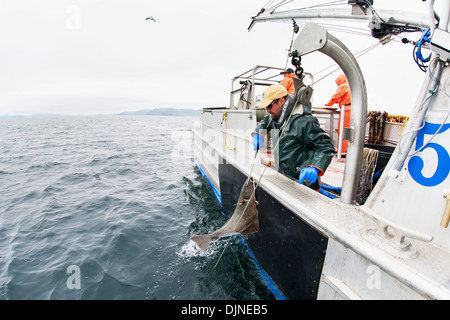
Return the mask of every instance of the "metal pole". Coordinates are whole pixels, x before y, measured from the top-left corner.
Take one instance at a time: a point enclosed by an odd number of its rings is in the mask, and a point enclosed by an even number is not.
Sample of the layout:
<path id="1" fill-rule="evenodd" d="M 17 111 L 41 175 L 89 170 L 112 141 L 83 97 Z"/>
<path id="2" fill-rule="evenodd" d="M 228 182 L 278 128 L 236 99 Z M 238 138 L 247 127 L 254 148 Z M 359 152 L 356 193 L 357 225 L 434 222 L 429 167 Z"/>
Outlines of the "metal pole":
<path id="1" fill-rule="evenodd" d="M 342 105 L 340 112 L 340 121 L 339 126 L 338 145 L 338 149 L 337 160 L 340 161 L 342 157 L 342 152 L 344 133 L 345 106 L 346 105 Z"/>
<path id="2" fill-rule="evenodd" d="M 333 36 L 328 33 L 326 29 L 317 24 L 310 22 L 305 26 L 295 42 L 294 47 L 300 56 L 316 51 L 318 51 L 328 56 L 338 64 L 346 76 L 349 84 L 352 97 L 352 109 L 349 129 L 350 135 L 348 142 L 345 171 L 340 201 L 347 204 L 351 204 L 355 201 L 360 176 L 361 174 L 360 169 L 362 160 L 365 135 L 365 130 L 367 111 L 367 96 L 365 82 L 360 68 L 355 58 L 348 48 L 343 43 Z"/>

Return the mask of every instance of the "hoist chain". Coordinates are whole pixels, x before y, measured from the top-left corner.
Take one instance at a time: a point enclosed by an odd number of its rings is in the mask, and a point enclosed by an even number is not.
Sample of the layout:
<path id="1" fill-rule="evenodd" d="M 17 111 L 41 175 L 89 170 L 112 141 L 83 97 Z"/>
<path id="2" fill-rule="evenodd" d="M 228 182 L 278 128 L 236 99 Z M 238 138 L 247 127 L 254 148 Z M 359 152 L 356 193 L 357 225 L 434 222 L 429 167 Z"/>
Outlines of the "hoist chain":
<path id="1" fill-rule="evenodd" d="M 290 55 L 292 56 L 292 60 L 291 61 L 292 65 L 296 67 L 295 73 L 297 77 L 301 78 L 303 74 L 304 69 L 301 66 L 301 56 L 299 56 L 297 50 L 294 50 Z"/>

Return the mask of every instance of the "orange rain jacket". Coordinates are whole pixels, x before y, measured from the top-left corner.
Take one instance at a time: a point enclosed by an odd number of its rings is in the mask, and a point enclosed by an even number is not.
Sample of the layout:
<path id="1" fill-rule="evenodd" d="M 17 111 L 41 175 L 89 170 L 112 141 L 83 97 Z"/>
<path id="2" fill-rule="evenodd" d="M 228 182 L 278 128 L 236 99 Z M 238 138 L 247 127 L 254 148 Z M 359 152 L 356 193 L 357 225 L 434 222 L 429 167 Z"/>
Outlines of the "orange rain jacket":
<path id="1" fill-rule="evenodd" d="M 342 74 L 337 77 L 335 81 L 338 86 L 338 87 L 335 94 L 334 94 L 330 100 L 326 105 L 327 106 L 331 106 L 337 102 L 339 106 L 351 104 L 351 97 L 350 92 L 349 85 L 346 78 L 344 74 Z"/>
<path id="2" fill-rule="evenodd" d="M 286 76 L 285 77 L 280 83 L 283 86 L 287 89 L 288 93 L 289 94 L 293 94 L 295 93 L 295 89 L 293 81 L 293 77 L 296 75 L 293 73 L 291 73 Z"/>
<path id="3" fill-rule="evenodd" d="M 351 97 L 350 92 L 349 85 L 346 78 L 344 74 L 340 74 L 335 81 L 338 86 L 336 92 L 325 106 L 331 106 L 336 103 L 338 103 L 339 107 L 346 106 L 345 108 L 344 127 L 350 127 L 351 101 Z M 342 153 L 346 153 L 347 146 L 348 144 L 348 140 L 343 140 Z M 338 135 L 340 135 L 340 127 L 341 117 L 339 114 Z"/>

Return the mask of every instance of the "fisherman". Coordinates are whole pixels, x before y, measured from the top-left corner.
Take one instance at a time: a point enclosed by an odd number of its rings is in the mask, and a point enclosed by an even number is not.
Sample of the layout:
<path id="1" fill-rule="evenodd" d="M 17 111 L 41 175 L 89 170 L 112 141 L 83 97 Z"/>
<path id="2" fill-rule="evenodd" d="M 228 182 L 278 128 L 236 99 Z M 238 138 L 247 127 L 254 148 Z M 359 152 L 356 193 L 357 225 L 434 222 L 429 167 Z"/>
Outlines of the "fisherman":
<path id="1" fill-rule="evenodd" d="M 290 68 L 289 68 L 284 71 L 280 72 L 280 74 L 284 75 L 284 79 L 279 83 L 282 85 L 287 89 L 289 95 L 290 94 L 294 94 L 295 90 L 294 84 L 293 82 L 293 78 L 295 75 L 294 70 Z"/>
<path id="2" fill-rule="evenodd" d="M 282 135 L 279 142 L 275 159 L 278 171 L 290 178 L 308 186 L 315 190 L 319 191 L 320 187 L 319 177 L 324 175 L 324 173 L 330 163 L 335 151 L 332 141 L 328 134 L 321 128 L 317 119 L 311 113 L 311 104 L 303 105 L 299 105 L 300 110 L 295 110 L 294 114 L 290 115 L 294 108 L 296 100 L 294 95 L 289 95 L 285 87 L 279 84 L 275 84 L 267 88 L 264 93 L 263 97 L 258 106 L 260 108 L 265 108 L 268 114 L 263 119 L 252 134 L 253 138 L 252 141 L 255 150 L 259 150 L 263 143 L 265 135 L 270 131 L 273 139 L 275 134 Z M 285 126 L 286 130 L 282 133 Z"/>
<path id="3" fill-rule="evenodd" d="M 338 87 L 335 93 L 328 102 L 325 106 L 331 106 L 336 103 L 337 103 L 341 109 L 345 105 L 344 127 L 349 127 L 350 125 L 351 101 L 351 98 L 349 86 L 345 74 L 340 74 L 335 80 Z M 344 140 L 342 146 L 342 155 L 345 155 L 348 143 L 348 140 Z M 339 115 L 338 136 L 340 136 L 340 131 L 341 115 Z"/>

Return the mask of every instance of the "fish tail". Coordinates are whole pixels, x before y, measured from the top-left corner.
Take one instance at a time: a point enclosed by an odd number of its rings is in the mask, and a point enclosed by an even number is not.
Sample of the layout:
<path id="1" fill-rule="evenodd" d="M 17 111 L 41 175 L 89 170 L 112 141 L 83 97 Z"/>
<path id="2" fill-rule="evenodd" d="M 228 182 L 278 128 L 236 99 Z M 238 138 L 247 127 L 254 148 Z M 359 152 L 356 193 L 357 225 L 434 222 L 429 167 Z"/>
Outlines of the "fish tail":
<path id="1" fill-rule="evenodd" d="M 203 252 L 206 252 L 210 243 L 212 239 L 212 236 L 210 235 L 199 235 L 191 237 L 191 240 L 194 241 Z"/>

